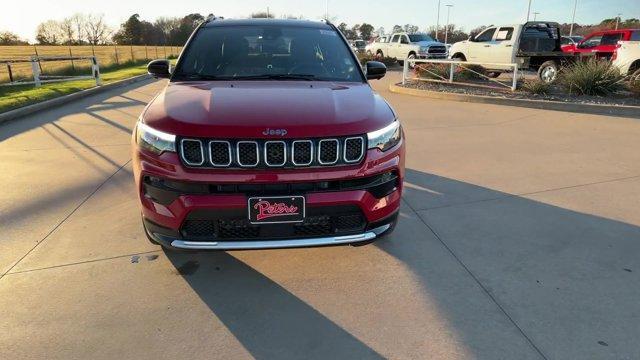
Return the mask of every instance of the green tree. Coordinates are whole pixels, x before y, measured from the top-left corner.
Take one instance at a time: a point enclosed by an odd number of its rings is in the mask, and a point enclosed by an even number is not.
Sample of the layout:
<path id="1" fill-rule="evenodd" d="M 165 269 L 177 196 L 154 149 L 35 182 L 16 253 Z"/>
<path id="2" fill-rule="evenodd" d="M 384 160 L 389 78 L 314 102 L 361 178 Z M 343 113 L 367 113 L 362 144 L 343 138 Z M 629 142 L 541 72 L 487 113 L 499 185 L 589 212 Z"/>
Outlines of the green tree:
<path id="1" fill-rule="evenodd" d="M 361 38 L 366 41 L 370 40 L 372 36 L 374 31 L 374 27 L 370 24 L 366 23 L 363 23 L 360 27 L 359 29 Z"/>
<path id="2" fill-rule="evenodd" d="M 177 28 L 176 28 L 170 33 L 169 40 L 170 45 L 174 45 L 181 46 L 185 44 L 191 34 L 197 26 L 205 20 L 204 16 L 198 13 L 194 13 L 187 15 L 181 19 Z"/>
<path id="3" fill-rule="evenodd" d="M 122 24 L 120 28 L 117 33 L 113 37 L 113 41 L 119 44 L 126 44 L 137 45 L 142 44 L 142 26 L 139 14 L 135 14 L 130 16 L 128 20 Z"/>
<path id="4" fill-rule="evenodd" d="M 24 45 L 28 44 L 27 42 L 22 40 L 14 33 L 7 31 L 0 31 L 0 45 Z"/>
<path id="5" fill-rule="evenodd" d="M 264 11 L 260 11 L 260 12 L 253 13 L 251 14 L 251 18 L 273 18 L 276 16 L 272 13 L 268 13 Z"/>

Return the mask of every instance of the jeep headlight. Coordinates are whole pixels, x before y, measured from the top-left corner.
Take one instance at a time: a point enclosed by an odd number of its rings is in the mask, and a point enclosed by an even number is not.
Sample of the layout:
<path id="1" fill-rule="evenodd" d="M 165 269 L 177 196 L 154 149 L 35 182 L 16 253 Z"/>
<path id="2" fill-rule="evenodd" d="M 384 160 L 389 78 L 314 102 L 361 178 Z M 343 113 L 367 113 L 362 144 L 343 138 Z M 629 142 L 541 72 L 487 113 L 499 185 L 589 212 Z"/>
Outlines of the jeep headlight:
<path id="1" fill-rule="evenodd" d="M 138 121 L 136 128 L 136 138 L 138 146 L 159 155 L 166 151 L 171 152 L 176 152 L 175 140 L 176 136 L 175 135 L 166 133 L 152 128 L 140 121 Z"/>
<path id="2" fill-rule="evenodd" d="M 368 142 L 368 149 L 372 149 L 376 148 L 382 151 L 386 151 L 392 148 L 398 144 L 402 139 L 402 128 L 400 122 L 397 120 L 389 125 L 381 129 L 371 132 L 367 134 Z"/>

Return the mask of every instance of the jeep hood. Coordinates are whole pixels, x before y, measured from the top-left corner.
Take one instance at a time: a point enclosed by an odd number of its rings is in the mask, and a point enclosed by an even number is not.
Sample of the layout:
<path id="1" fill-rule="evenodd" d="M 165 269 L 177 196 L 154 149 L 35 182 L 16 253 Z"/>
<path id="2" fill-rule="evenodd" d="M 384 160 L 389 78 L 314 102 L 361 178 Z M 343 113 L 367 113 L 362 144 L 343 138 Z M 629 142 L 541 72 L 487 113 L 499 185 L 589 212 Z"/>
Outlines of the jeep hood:
<path id="1" fill-rule="evenodd" d="M 372 90 L 367 83 L 347 83 L 292 81 L 214 81 L 210 82 L 171 82 L 149 105 L 143 115 L 145 123 L 156 129 L 178 135 L 223 138 L 273 138 L 262 133 L 269 129 L 275 130 L 284 129 L 288 138 L 335 136 L 361 134 L 379 129 L 389 124 L 395 116 L 386 101 Z"/>

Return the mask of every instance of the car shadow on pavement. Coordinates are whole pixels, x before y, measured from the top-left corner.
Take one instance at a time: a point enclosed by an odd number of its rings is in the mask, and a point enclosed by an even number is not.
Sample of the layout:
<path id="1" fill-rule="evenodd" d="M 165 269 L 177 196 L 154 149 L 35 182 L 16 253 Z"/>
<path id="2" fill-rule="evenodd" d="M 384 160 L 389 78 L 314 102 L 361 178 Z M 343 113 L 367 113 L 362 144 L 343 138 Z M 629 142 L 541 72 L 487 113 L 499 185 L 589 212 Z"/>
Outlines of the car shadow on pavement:
<path id="1" fill-rule="evenodd" d="M 453 333 L 470 356 L 481 358 L 583 358 L 637 355 L 640 351 L 636 341 L 640 333 L 632 314 L 640 314 L 640 283 L 636 275 L 640 270 L 640 241 L 640 227 L 622 222 L 575 211 L 407 168 L 403 209 L 397 231 L 374 245 L 383 252 L 372 252 L 365 257 L 387 254 L 401 261 L 415 276 L 426 298 L 434 300 L 440 313 L 449 325 L 444 331 Z M 383 356 L 270 278 L 230 254 L 222 253 L 166 253 L 175 269 L 250 353 L 257 359 L 278 358 L 379 358 Z M 380 323 L 376 331 L 391 331 L 386 336 L 399 336 L 405 327 L 421 327 L 419 321 L 428 321 L 428 317 L 419 313 L 415 315 L 417 325 Z M 422 334 L 412 342 L 417 349 L 399 349 L 391 353 L 406 354 L 420 348 L 419 344 L 442 338 L 424 322 Z M 379 288 L 372 274 L 371 290 Z M 362 316 L 376 316 L 360 309 Z M 349 257 L 356 261 L 362 261 L 362 257 Z M 362 271 L 367 271 L 367 264 L 362 263 Z M 418 298 L 403 301 L 425 301 Z M 282 262 L 278 266 L 294 266 Z M 346 261 L 344 256 L 335 261 Z"/>
<path id="2" fill-rule="evenodd" d="M 28 131 L 46 124 L 55 122 L 66 116 L 84 113 L 89 113 L 93 116 L 95 112 L 99 111 L 112 110 L 126 108 L 133 106 L 145 106 L 147 102 L 120 95 L 128 92 L 132 92 L 139 88 L 152 84 L 153 80 L 148 80 L 124 87 L 94 95 L 88 97 L 63 106 L 58 107 L 45 111 L 41 111 L 23 118 L 10 121 L 4 124 L 0 124 L 0 142 L 14 136 Z M 124 131 L 129 130 L 115 122 L 104 118 L 96 118 L 100 121 Z M 125 101 L 113 102 L 107 102 L 107 100 L 117 97 L 121 98 Z M 149 95 L 143 94 L 151 99 L 154 95 Z"/>
<path id="3" fill-rule="evenodd" d="M 278 284 L 256 270 L 226 252 L 194 253 L 183 253 L 167 252 L 166 254 L 178 272 L 254 358 L 261 359 L 383 359 L 382 356 L 335 323 Z"/>
<path id="4" fill-rule="evenodd" d="M 529 342 L 530 349 L 547 358 L 638 358 L 640 346 L 636 340 L 640 335 L 636 317 L 629 314 L 639 314 L 640 280 L 636 275 L 640 270 L 640 226 L 573 210 L 412 169 L 407 169 L 403 198 L 411 213 L 416 215 L 441 245 L 444 254 L 459 264 L 486 299 L 495 304 L 494 308 L 513 329 Z M 478 305 L 460 298 L 451 292 L 449 278 L 438 278 L 438 269 L 424 264 L 434 248 L 421 236 L 398 237 L 403 232 L 397 232 L 389 238 L 376 242 L 376 246 L 403 262 L 420 279 L 425 291 L 435 298 L 446 316 L 471 352 L 481 358 L 511 358 L 503 352 L 492 353 L 487 344 L 495 349 L 505 345 L 506 339 L 491 339 L 492 330 L 474 324 L 473 314 L 479 310 Z M 588 189 L 571 197 L 554 198 L 554 194 L 545 194 L 545 201 L 567 201 L 575 207 L 573 200 L 585 195 Z M 525 358 L 512 353 L 515 358 Z"/>

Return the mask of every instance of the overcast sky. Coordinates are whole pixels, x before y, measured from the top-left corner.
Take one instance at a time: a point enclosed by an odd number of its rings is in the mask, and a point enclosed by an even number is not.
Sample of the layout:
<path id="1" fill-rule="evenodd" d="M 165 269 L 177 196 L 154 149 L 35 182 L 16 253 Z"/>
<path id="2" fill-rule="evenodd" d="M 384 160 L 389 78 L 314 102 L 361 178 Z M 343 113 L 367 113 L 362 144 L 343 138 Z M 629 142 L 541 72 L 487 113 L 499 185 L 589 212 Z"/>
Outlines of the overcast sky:
<path id="1" fill-rule="evenodd" d="M 231 0 L 223 1 L 201 0 L 126 0 L 28 0 L 24 1 L 4 0 L 0 12 L 0 31 L 7 30 L 15 32 L 22 37 L 33 41 L 37 24 L 48 19 L 61 19 L 76 12 L 104 14 L 111 27 L 116 28 L 132 14 L 137 13 L 144 19 L 151 21 L 160 16 L 182 16 L 192 12 L 198 12 L 204 15 L 211 13 L 226 17 L 245 17 L 253 12 L 266 10 L 267 6 L 278 16 L 285 14 L 301 15 L 308 19 L 320 19 L 325 12 L 326 0 L 305 1 L 297 0 Z M 382 26 L 389 30 L 396 24 L 403 25 L 409 23 L 417 25 L 422 29 L 435 25 L 438 0 L 400 0 L 392 1 L 370 0 L 365 1 L 345 0 L 329 0 L 329 13 L 339 21 L 351 25 L 368 21 L 377 28 Z M 452 4 L 450 21 L 468 30 L 480 25 L 515 23 L 525 21 L 528 0 L 442 0 L 440 24 L 446 23 L 446 4 Z M 595 23 L 605 18 L 613 18 L 620 12 L 623 18 L 640 18 L 640 0 L 578 0 L 576 23 Z M 532 0 L 532 12 L 539 12 L 538 19 L 551 20 L 561 22 L 570 22 L 574 0 Z"/>

